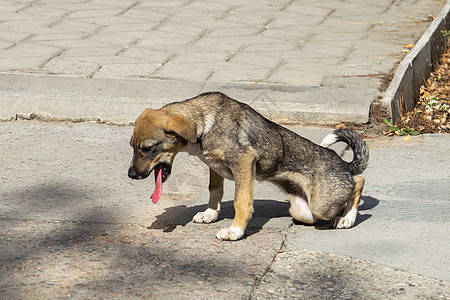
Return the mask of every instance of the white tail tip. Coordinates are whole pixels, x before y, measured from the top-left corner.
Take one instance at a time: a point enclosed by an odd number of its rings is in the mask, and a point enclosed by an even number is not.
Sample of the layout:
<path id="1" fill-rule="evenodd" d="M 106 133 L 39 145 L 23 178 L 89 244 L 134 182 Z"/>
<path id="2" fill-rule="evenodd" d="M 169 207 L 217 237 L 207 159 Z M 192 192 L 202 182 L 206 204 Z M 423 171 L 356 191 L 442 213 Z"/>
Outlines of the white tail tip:
<path id="1" fill-rule="evenodd" d="M 320 145 L 320 146 L 324 147 L 328 147 L 333 144 L 337 142 L 338 142 L 338 136 L 334 133 L 329 133 L 322 141 Z"/>

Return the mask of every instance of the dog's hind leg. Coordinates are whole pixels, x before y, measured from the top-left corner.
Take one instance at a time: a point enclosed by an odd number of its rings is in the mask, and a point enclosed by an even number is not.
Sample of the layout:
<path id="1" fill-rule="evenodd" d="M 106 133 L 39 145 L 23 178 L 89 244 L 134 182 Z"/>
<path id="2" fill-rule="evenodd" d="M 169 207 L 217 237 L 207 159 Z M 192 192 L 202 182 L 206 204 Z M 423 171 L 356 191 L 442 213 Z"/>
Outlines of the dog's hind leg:
<path id="1" fill-rule="evenodd" d="M 223 196 L 223 186 L 224 178 L 217 174 L 214 170 L 210 169 L 209 194 L 210 194 L 207 209 L 203 212 L 198 212 L 193 218 L 194 223 L 210 223 L 216 221 L 220 210 L 220 206 Z"/>
<path id="2" fill-rule="evenodd" d="M 343 215 L 335 218 L 333 224 L 336 229 L 346 229 L 351 227 L 354 225 L 356 218 L 361 196 L 365 181 L 363 177 L 355 177 L 355 185 L 350 199 L 347 203 L 344 209 Z"/>

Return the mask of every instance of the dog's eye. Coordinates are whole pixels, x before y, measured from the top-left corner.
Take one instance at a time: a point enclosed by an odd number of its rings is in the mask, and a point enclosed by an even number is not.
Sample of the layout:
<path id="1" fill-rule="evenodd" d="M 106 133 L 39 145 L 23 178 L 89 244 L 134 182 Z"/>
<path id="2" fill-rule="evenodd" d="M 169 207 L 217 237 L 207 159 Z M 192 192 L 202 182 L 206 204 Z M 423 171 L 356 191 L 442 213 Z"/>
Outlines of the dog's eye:
<path id="1" fill-rule="evenodd" d="M 176 136 L 176 133 L 174 131 L 164 130 L 164 134 L 168 137 L 172 137 Z"/>
<path id="2" fill-rule="evenodd" d="M 145 153 L 148 153 L 154 151 L 159 151 L 161 147 L 162 143 L 161 142 L 157 142 L 153 144 L 142 145 L 141 147 L 141 151 Z"/>
<path id="3" fill-rule="evenodd" d="M 146 146 L 141 148 L 143 152 L 148 152 L 152 150 L 153 146 Z"/>

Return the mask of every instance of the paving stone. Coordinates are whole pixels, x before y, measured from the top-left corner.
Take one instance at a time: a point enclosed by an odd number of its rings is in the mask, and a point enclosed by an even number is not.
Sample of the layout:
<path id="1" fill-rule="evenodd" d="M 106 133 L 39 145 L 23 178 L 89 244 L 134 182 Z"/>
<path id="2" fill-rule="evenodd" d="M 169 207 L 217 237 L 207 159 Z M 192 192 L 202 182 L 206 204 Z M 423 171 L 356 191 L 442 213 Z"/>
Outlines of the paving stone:
<path id="1" fill-rule="evenodd" d="M 155 72 L 159 77 L 166 78 L 175 78 L 179 80 L 185 81 L 192 80 L 199 82 L 204 82 L 207 78 L 209 76 L 210 72 L 209 68 L 204 68 L 187 66 L 182 64 L 173 63 L 169 63 L 164 66 L 164 68 L 159 71 Z"/>
<path id="2" fill-rule="evenodd" d="M 89 77 L 93 73 L 101 66 L 96 63 L 86 63 L 79 61 L 74 61 L 69 59 L 61 58 L 55 58 L 48 62 L 42 69 L 47 71 L 51 73 L 71 75 L 76 75 L 85 77 Z"/>
<path id="3" fill-rule="evenodd" d="M 274 68 L 280 63 L 281 59 L 276 57 L 272 57 L 263 55 L 263 53 L 259 53 L 252 52 L 254 53 L 248 53 L 244 50 L 232 60 L 232 63 L 235 64 L 237 63 L 242 65 L 262 68 L 266 67 L 270 68 Z"/>
<path id="4" fill-rule="evenodd" d="M 55 53 L 56 51 L 61 50 L 57 46 L 55 47 L 50 47 L 42 45 L 41 45 L 31 42 L 27 43 L 22 43 L 18 44 L 12 48 L 11 49 L 5 50 L 4 55 L 7 57 L 21 57 L 21 56 L 25 57 L 36 56 L 36 57 L 41 56 L 46 57 Z"/>
<path id="5" fill-rule="evenodd" d="M 67 49 L 63 51 L 62 57 L 68 58 L 72 57 L 74 61 L 78 60 L 74 58 L 81 58 L 87 60 L 105 60 L 112 59 L 116 58 L 115 54 L 119 53 L 120 51 L 124 50 L 124 47 L 119 45 L 112 45 L 106 49 L 101 43 L 93 41 L 83 41 L 74 46 L 72 43 L 74 41 L 66 41 L 62 42 L 62 43 L 58 41 L 58 45 L 60 45 L 63 49 Z M 65 48 L 64 46 L 72 46 L 69 49 Z"/>
<path id="6" fill-rule="evenodd" d="M 20 59 L 17 57 L 5 57 L 1 59 L 0 64 L 0 70 L 2 70 L 2 72 L 8 72 L 8 70 L 14 70 L 12 71 L 20 70 L 24 70 L 26 73 L 26 70 L 31 69 L 35 69 L 39 67 L 45 60 L 45 58 L 40 55 L 38 56 L 40 57 L 21 57 Z M 0 50 L 0 55 L 1 53 L 5 50 Z"/>
<path id="7" fill-rule="evenodd" d="M 104 7 L 100 6 L 97 8 L 92 8 L 88 10 L 84 10 L 76 11 L 72 12 L 69 16 L 65 17 L 69 20 L 72 19 L 84 19 L 82 20 L 88 19 L 93 17 L 97 18 L 112 17 L 122 12 L 122 9 L 108 9 Z"/>
<path id="8" fill-rule="evenodd" d="M 25 39 L 30 37 L 30 34 L 22 32 L 10 31 L 1 31 L 0 34 L 0 40 L 4 41 L 13 42 L 19 42 Z"/>
<path id="9" fill-rule="evenodd" d="M 185 36 L 178 34 L 173 34 L 165 32 L 155 31 L 147 33 L 145 40 L 140 41 L 140 45 L 146 47 L 152 48 L 156 50 L 163 50 L 167 47 L 178 46 L 184 45 L 194 40 L 196 37 L 189 36 Z"/>
<path id="10" fill-rule="evenodd" d="M 120 34 L 114 33 L 110 33 L 100 32 L 96 34 L 95 34 L 91 37 L 89 37 L 90 40 L 107 45 L 115 45 L 113 46 L 119 45 L 123 47 L 126 47 L 132 44 L 136 41 L 136 38 Z"/>
<path id="11" fill-rule="evenodd" d="M 286 29 L 290 27 L 294 29 L 299 27 L 314 26 L 320 24 L 324 17 L 320 16 L 309 16 L 307 17 L 297 13 L 282 13 L 272 24 L 271 22 L 270 27 L 277 28 L 284 28 Z"/>
<path id="12" fill-rule="evenodd" d="M 128 57 L 130 57 L 144 60 L 145 61 L 158 61 L 162 62 L 166 61 L 170 58 L 171 54 L 163 51 L 158 51 L 149 49 L 145 47 L 138 47 L 134 46 L 129 48 L 124 49 L 123 53 L 118 54 L 121 56 Z"/>
<path id="13" fill-rule="evenodd" d="M 53 24 L 52 29 L 56 29 L 61 31 L 62 32 L 82 32 L 87 34 L 94 31 L 95 30 L 99 27 L 98 24 L 87 22 L 84 20 L 76 20 L 64 19 L 59 22 L 55 24 Z M 74 41 L 78 41 L 81 39 L 78 39 Z"/>
<path id="14" fill-rule="evenodd" d="M 72 40 L 77 40 L 82 38 L 87 35 L 83 33 L 73 33 L 51 32 L 53 33 L 44 34 L 40 34 L 32 36 L 29 40 L 34 42 L 35 41 L 52 41 L 67 40 L 74 41 Z"/>
<path id="15" fill-rule="evenodd" d="M 18 16 L 23 17 L 27 16 L 27 18 L 33 18 L 33 19 L 37 17 L 40 18 L 49 19 L 53 20 L 61 18 L 71 12 L 69 9 L 65 8 L 60 8 L 60 9 L 52 7 L 36 6 L 35 6 L 31 9 L 29 8 L 22 11 L 18 14 Z"/>
<path id="16" fill-rule="evenodd" d="M 370 89 L 376 89 L 380 86 L 381 78 L 374 77 L 370 77 L 364 76 L 366 77 L 356 76 L 325 76 L 322 82 L 322 86 L 336 87 L 353 88 L 356 86 L 358 86 Z"/>
<path id="17" fill-rule="evenodd" d="M 327 5 L 323 5 L 320 3 L 308 3 L 300 1 L 294 1 L 287 6 L 286 11 L 291 12 L 303 14 L 310 16 L 317 16 L 324 17 L 330 14 L 333 10 L 332 6 L 328 7 L 325 6 Z"/>
<path id="18" fill-rule="evenodd" d="M 351 55 L 347 58 L 343 64 L 343 67 L 351 68 L 352 67 L 358 68 L 362 68 L 370 71 L 370 73 L 382 73 L 387 74 L 392 71 L 392 65 L 395 63 L 396 59 L 395 57 L 384 56 L 369 56 L 359 57 Z"/>
<path id="19" fill-rule="evenodd" d="M 203 52 L 196 52 L 184 53 L 177 56 L 174 60 L 174 62 L 179 63 L 185 64 L 188 63 L 199 63 L 206 64 L 211 63 L 213 64 L 217 62 L 225 62 L 226 58 L 230 55 L 227 52 L 223 51 L 222 53 L 218 52 L 213 52 L 213 53 L 205 51 L 201 51 Z"/>
<path id="20" fill-rule="evenodd" d="M 1 27 L 7 29 L 9 28 L 14 29 L 31 29 L 37 27 L 42 27 L 49 26 L 54 22 L 51 20 L 45 20 L 38 18 L 39 19 L 32 18 L 34 19 L 24 20 L 10 20 L 12 21 L 7 20 L 1 23 Z"/>
<path id="21" fill-rule="evenodd" d="M 255 83 L 260 80 L 262 80 L 270 73 L 271 69 L 253 66 L 249 66 L 248 64 L 230 63 L 228 69 L 224 70 L 216 70 L 210 79 L 211 82 L 247 82 L 250 84 Z"/>
<path id="22" fill-rule="evenodd" d="M 114 64 L 102 63 L 102 68 L 96 73 L 95 73 L 94 77 L 99 78 L 118 78 L 117 74 L 123 77 L 146 77 L 150 76 L 160 67 L 160 63 L 155 63 L 151 64 L 147 63 L 140 63 L 133 65 L 128 63 L 120 64 Z"/>
<path id="23" fill-rule="evenodd" d="M 310 74 L 306 74 L 304 70 L 298 69 L 286 68 L 282 68 L 276 71 L 270 78 L 271 81 L 279 83 L 284 82 L 295 85 L 314 86 L 320 86 L 324 80 L 325 74 L 324 72 L 314 72 Z"/>
<path id="24" fill-rule="evenodd" d="M 13 44 L 15 43 L 0 41 L 0 50 L 3 49 L 7 49 L 15 45 Z"/>
<path id="25" fill-rule="evenodd" d="M 403 46 L 415 42 L 430 22 L 429 15 L 437 13 L 445 1 L 422 0 L 413 2 L 363 1 L 352 3 L 331 0 L 326 3 L 313 3 L 301 0 L 258 1 L 251 4 L 234 1 L 221 2 L 215 1 L 206 3 L 194 0 L 163 2 L 153 0 L 135 1 L 115 1 L 93 0 L 86 2 L 57 2 L 44 0 L 35 2 L 16 2 L 5 0 L 2 4 L 0 31 L 0 41 L 6 42 L 1 53 L 3 58 L 29 57 L 21 61 L 3 60 L 2 66 L 3 73 L 8 71 L 7 63 L 11 66 L 10 71 L 26 74 L 38 74 L 59 73 L 75 77 L 98 76 L 112 79 L 125 78 L 166 80 L 191 82 L 195 91 L 198 86 L 207 88 L 209 83 L 236 83 L 259 84 L 264 82 L 278 85 L 307 86 L 319 86 L 324 78 L 365 75 L 390 72 L 402 57 Z M 225 93 L 234 91 L 234 87 L 230 89 L 223 87 Z"/>

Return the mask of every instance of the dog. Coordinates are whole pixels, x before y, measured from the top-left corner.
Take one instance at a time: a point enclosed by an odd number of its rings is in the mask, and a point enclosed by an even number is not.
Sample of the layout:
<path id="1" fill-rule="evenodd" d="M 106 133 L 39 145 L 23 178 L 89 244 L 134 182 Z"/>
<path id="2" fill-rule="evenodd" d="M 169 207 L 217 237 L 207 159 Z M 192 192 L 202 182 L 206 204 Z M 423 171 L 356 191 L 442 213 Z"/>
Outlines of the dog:
<path id="1" fill-rule="evenodd" d="M 137 118 L 130 143 L 133 149 L 133 158 L 127 174 L 131 179 L 143 179 L 148 177 L 153 170 L 155 174 L 155 190 L 151 199 L 155 204 L 161 196 L 163 183 L 170 175 L 173 161 L 177 153 L 183 151 L 196 156 L 209 166 L 209 202 L 206 210 L 195 215 L 192 220 L 197 223 L 210 223 L 217 220 L 223 195 L 224 178 L 235 181 L 234 209 L 235 215 L 231 227 L 220 229 L 216 238 L 223 240 L 237 240 L 242 238 L 253 211 L 253 191 L 255 179 L 260 181 L 265 180 L 272 182 L 288 194 L 290 203 L 289 212 L 294 219 L 304 223 L 313 224 L 320 220 L 331 220 L 335 228 L 351 228 L 354 224 L 364 184 L 364 177 L 352 177 L 363 172 L 367 166 L 369 157 L 368 149 L 361 137 L 353 131 L 346 129 L 338 129 L 327 135 L 320 146 L 265 118 L 249 106 L 218 92 L 210 92 L 183 101 L 168 104 L 159 109 L 147 109 Z M 353 159 L 350 163 L 342 160 L 335 152 L 327 147 L 339 141 L 345 142 L 353 151 Z"/>

